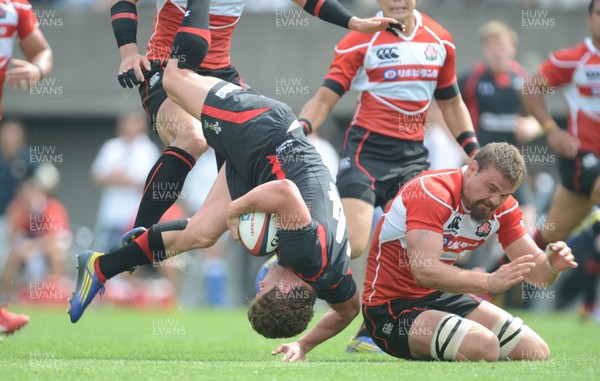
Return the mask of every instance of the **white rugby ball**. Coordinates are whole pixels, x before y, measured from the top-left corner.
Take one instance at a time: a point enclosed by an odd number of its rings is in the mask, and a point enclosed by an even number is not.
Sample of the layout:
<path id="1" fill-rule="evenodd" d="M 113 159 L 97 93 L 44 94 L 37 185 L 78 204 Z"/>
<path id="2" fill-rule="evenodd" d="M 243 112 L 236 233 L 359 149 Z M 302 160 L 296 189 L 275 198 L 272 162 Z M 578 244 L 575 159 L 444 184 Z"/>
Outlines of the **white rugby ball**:
<path id="1" fill-rule="evenodd" d="M 279 244 L 277 233 L 276 219 L 275 214 L 269 214 L 262 212 L 250 212 L 240 216 L 239 226 L 238 230 L 241 243 L 248 252 L 255 256 L 265 256 L 273 253 L 277 248 Z"/>

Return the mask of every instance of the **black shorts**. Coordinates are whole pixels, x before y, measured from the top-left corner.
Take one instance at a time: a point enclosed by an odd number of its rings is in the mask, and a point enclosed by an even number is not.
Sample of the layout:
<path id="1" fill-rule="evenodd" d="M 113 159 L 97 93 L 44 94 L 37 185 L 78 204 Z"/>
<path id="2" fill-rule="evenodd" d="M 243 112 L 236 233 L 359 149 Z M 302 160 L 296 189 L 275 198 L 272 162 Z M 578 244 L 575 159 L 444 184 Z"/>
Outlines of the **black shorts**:
<path id="1" fill-rule="evenodd" d="M 422 141 L 411 141 L 401 140 L 375 133 L 353 124 L 348 130 L 340 158 L 339 170 L 336 182 L 341 198 L 353 198 L 362 200 L 376 206 L 385 207 L 386 203 L 395 197 L 401 186 L 428 168 L 427 156 L 428 152 Z"/>
<path id="2" fill-rule="evenodd" d="M 561 184 L 566 188 L 576 193 L 590 197 L 595 183 L 600 176 L 600 160 L 596 154 L 592 152 L 579 152 L 575 159 L 567 159 L 559 156 L 558 163 L 559 171 L 561 178 Z"/>
<path id="3" fill-rule="evenodd" d="M 227 82 L 219 82 L 209 92 L 205 100 L 203 112 L 200 118 L 204 135 L 208 144 L 229 163 L 227 169 L 234 169 L 237 173 L 249 186 L 253 187 L 276 178 L 270 161 L 276 153 L 277 147 L 293 132 L 287 132 L 293 124 L 297 127 L 294 133 L 303 134 L 301 127 L 289 106 L 275 100 L 246 91 Z"/>
<path id="4" fill-rule="evenodd" d="M 156 132 L 157 115 L 160 107 L 167 97 L 167 94 L 162 85 L 162 79 L 166 66 L 166 62 L 160 61 L 151 61 L 151 70 L 144 73 L 145 81 L 139 87 L 139 91 L 143 107 L 154 132 Z M 237 85 L 249 91 L 256 93 L 250 86 L 242 82 L 240 75 L 234 66 L 228 66 L 224 68 L 215 70 L 201 69 L 197 70 L 197 73 L 204 76 L 212 76 Z"/>
<path id="5" fill-rule="evenodd" d="M 413 359 L 409 347 L 408 335 L 415 319 L 423 312 L 427 310 L 436 310 L 454 314 L 464 317 L 478 307 L 482 300 L 471 294 L 454 294 L 438 291 L 421 299 L 414 300 L 396 299 L 384 304 L 376 306 L 363 306 L 363 313 L 365 324 L 377 346 L 387 353 L 395 357 L 407 359 Z"/>

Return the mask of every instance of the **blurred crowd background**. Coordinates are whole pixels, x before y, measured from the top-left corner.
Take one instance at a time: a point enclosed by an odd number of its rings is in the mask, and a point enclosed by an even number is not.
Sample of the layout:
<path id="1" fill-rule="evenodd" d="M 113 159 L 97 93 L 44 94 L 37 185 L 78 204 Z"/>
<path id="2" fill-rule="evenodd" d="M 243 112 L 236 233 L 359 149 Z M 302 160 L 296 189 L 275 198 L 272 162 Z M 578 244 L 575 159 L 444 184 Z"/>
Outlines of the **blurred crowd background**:
<path id="1" fill-rule="evenodd" d="M 146 122 L 137 91 L 121 89 L 116 80 L 119 58 L 111 27 L 107 0 L 32 0 L 40 26 L 55 53 L 55 70 L 36 87 L 26 90 L 6 89 L 3 100 L 5 117 L 0 130 L 0 279 L 2 301 L 64 303 L 75 281 L 75 253 L 88 249 L 104 251 L 119 245 L 120 236 L 131 227 L 147 174 L 163 147 Z M 288 0 L 250 0 L 233 38 L 232 61 L 249 83 L 263 94 L 288 103 L 297 112 L 319 87 L 333 56 L 334 47 L 347 31 L 312 18 Z M 433 17 L 453 35 L 457 49 L 457 75 L 463 75 L 482 55 L 476 30 L 490 19 L 500 20 L 512 27 L 519 36 L 516 60 L 531 73 L 549 52 L 573 45 L 589 34 L 585 19 L 589 0 L 418 0 L 416 9 Z M 159 309 L 176 305 L 225 307 L 243 304 L 254 295 L 254 276 L 264 260 L 251 257 L 227 235 L 213 249 L 191 252 L 131 275 L 125 274 L 108 283 L 105 301 Z M 548 160 L 529 161 L 529 185 L 534 195 L 529 229 L 542 225 L 557 177 L 556 163 L 544 137 L 535 131 L 522 142 L 522 151 L 548 155 Z M 164 218 L 191 216 L 201 205 L 216 175 L 213 153 L 204 154 L 187 180 L 178 202 Z M 350 93 L 344 97 L 318 135 L 311 138 L 335 174 L 344 131 L 352 116 L 355 99 Z M 464 159 L 456 143 L 446 135 L 435 108 L 428 117 L 426 140 L 433 168 L 461 165 Z M 557 296 L 524 301 L 522 287 L 497 302 L 510 306 L 546 309 L 576 305 L 572 298 L 562 303 Z M 140 0 L 138 45 L 143 48 L 151 32 L 155 1 Z M 491 244 L 484 251 L 462 261 L 465 266 L 487 266 L 503 253 Z M 376 0 L 340 0 L 357 15 L 368 18 L 378 10 Z M 558 93 L 549 99 L 552 115 L 564 126 L 567 113 Z M 357 283 L 362 287 L 365 255 L 352 263 Z"/>

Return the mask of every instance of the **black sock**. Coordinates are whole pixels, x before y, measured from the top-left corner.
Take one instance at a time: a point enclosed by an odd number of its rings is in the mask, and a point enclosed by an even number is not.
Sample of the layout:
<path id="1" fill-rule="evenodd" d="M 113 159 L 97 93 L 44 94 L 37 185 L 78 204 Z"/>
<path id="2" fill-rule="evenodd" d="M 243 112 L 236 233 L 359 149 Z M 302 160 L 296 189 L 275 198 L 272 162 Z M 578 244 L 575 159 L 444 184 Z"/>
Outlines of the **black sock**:
<path id="1" fill-rule="evenodd" d="M 135 221 L 134 226 L 138 227 L 142 226 L 148 228 L 159 221 L 162 216 L 177 200 L 183 187 L 187 175 L 194 165 L 195 161 L 193 157 L 182 149 L 175 147 L 167 147 L 157 161 L 147 177 L 144 191 Z"/>
<path id="2" fill-rule="evenodd" d="M 133 242 L 123 247 L 99 257 L 97 269 L 99 269 L 100 274 L 98 274 L 101 283 L 115 276 L 136 266 L 143 265 L 151 263 L 147 256 L 138 243 Z"/>
<path id="3" fill-rule="evenodd" d="M 178 61 L 178 67 L 184 69 L 197 70 L 204 59 L 210 47 L 211 40 L 211 36 L 209 28 L 209 12 L 210 0 L 188 0 L 187 5 L 186 12 L 181 24 L 176 34 L 172 45 L 171 58 L 176 58 Z"/>
<path id="4" fill-rule="evenodd" d="M 182 219 L 180 220 L 174 220 L 159 224 L 154 225 L 133 242 L 123 247 L 99 257 L 96 269 L 99 270 L 99 277 L 102 284 L 107 280 L 122 272 L 127 271 L 133 267 L 167 260 L 169 256 L 165 248 L 161 233 L 165 231 L 183 230 L 187 225 L 188 219 Z"/>

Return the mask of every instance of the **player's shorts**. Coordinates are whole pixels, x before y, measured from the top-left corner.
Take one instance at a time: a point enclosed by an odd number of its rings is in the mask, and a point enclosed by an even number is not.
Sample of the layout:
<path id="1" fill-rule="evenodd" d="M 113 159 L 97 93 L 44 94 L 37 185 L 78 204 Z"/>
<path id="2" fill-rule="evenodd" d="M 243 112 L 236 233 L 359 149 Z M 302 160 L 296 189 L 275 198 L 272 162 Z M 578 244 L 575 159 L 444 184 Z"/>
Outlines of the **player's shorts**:
<path id="1" fill-rule="evenodd" d="M 595 183 L 600 176 L 600 160 L 596 154 L 592 152 L 579 152 L 575 159 L 568 159 L 559 156 L 558 161 L 559 172 L 561 177 L 561 184 L 566 188 L 574 192 L 590 197 Z"/>
<path id="2" fill-rule="evenodd" d="M 336 182 L 341 198 L 353 198 L 362 200 L 372 205 L 384 207 L 386 203 L 394 198 L 401 186 L 428 168 L 427 156 L 428 152 L 422 141 L 413 141 L 401 140 L 378 134 L 356 125 L 352 125 L 348 130 L 341 155 L 339 169 Z"/>
<path id="3" fill-rule="evenodd" d="M 406 359 L 413 359 L 409 347 L 409 333 L 415 319 L 423 312 L 429 310 L 436 310 L 454 314 L 464 317 L 478 307 L 482 300 L 471 294 L 454 294 L 438 291 L 421 299 L 414 300 L 396 299 L 384 304 L 376 306 L 363 306 L 363 313 L 365 324 L 377 346 L 387 353 L 393 356 Z M 414 330 L 413 334 L 420 334 Z M 427 330 L 430 327 L 422 327 Z"/>
<path id="4" fill-rule="evenodd" d="M 139 87 L 139 91 L 143 107 L 154 132 L 157 132 L 157 115 L 160 107 L 167 98 L 167 94 L 163 87 L 162 80 L 166 66 L 166 62 L 162 61 L 151 61 L 151 67 L 150 71 L 144 73 L 145 80 Z M 204 76 L 212 76 L 237 85 L 249 91 L 255 92 L 248 84 L 243 83 L 239 73 L 234 66 L 228 66 L 221 69 L 212 70 L 204 69 L 200 69 L 195 72 Z"/>
<path id="5" fill-rule="evenodd" d="M 289 106 L 275 100 L 245 91 L 239 87 L 227 82 L 218 82 L 209 92 L 205 100 L 201 118 L 203 132 L 208 144 L 229 163 L 228 168 L 234 168 L 245 182 L 253 187 L 276 178 L 276 169 L 271 162 L 276 159 L 276 150 L 281 143 L 290 138 L 288 135 L 294 127 L 299 134 L 303 134 L 301 126 Z"/>

